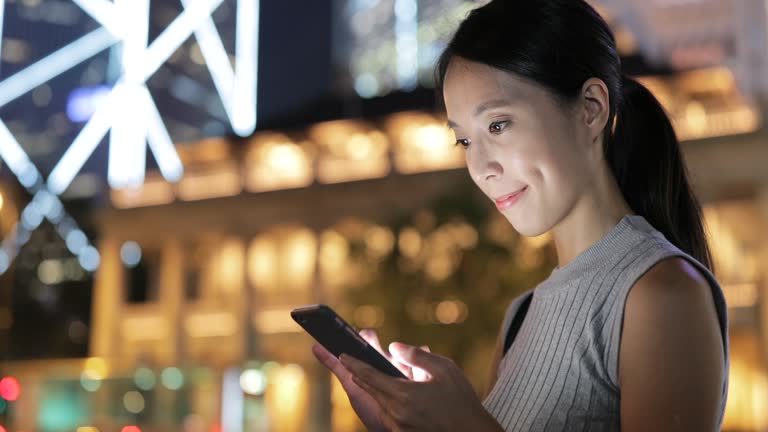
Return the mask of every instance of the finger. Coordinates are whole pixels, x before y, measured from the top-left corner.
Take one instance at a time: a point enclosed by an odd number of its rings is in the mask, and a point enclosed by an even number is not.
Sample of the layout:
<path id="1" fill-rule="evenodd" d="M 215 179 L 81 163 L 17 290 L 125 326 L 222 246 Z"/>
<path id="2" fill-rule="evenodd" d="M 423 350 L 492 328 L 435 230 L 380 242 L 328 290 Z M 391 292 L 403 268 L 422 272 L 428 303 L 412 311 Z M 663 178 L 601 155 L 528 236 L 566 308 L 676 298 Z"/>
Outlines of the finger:
<path id="1" fill-rule="evenodd" d="M 391 363 L 406 376 L 409 380 L 413 380 L 414 378 L 413 374 L 413 370 L 414 369 L 409 366 L 394 359 L 391 359 Z"/>
<path id="2" fill-rule="evenodd" d="M 340 361 L 345 368 L 353 374 L 353 381 L 356 377 L 368 386 L 388 397 L 392 397 L 398 393 L 399 379 L 388 376 L 363 362 L 352 357 L 346 354 L 342 354 Z"/>
<path id="3" fill-rule="evenodd" d="M 450 360 L 442 356 L 436 355 L 422 349 L 409 345 L 397 342 L 393 342 L 390 346 L 390 350 L 395 353 L 400 361 L 410 366 L 422 369 L 433 376 L 440 374 L 440 372 L 454 365 Z"/>
<path id="4" fill-rule="evenodd" d="M 314 344 L 312 347 L 312 351 L 316 358 L 338 378 L 342 383 L 351 378 L 351 374 L 337 358 L 320 344 Z"/>
<path id="5" fill-rule="evenodd" d="M 352 382 L 361 389 L 373 398 L 379 407 L 379 420 L 385 425 L 386 430 L 395 431 L 400 429 L 395 428 L 396 424 L 392 415 L 391 409 L 393 405 L 393 398 L 368 383 L 361 378 L 354 375 L 352 375 Z"/>
<path id="6" fill-rule="evenodd" d="M 425 382 L 431 380 L 432 376 L 423 369 L 421 368 L 408 365 L 399 352 L 395 345 L 389 344 L 389 349 L 393 359 L 393 363 L 395 362 L 403 365 L 403 367 L 408 369 L 410 373 L 408 375 L 409 379 L 419 382 Z M 428 346 L 424 345 L 420 349 L 430 352 Z"/>
<path id="7" fill-rule="evenodd" d="M 409 379 L 413 379 L 413 375 L 410 367 L 393 359 L 389 353 L 383 350 L 379 339 L 376 332 L 370 329 L 362 329 L 359 333 L 363 338 L 398 369 Z"/>

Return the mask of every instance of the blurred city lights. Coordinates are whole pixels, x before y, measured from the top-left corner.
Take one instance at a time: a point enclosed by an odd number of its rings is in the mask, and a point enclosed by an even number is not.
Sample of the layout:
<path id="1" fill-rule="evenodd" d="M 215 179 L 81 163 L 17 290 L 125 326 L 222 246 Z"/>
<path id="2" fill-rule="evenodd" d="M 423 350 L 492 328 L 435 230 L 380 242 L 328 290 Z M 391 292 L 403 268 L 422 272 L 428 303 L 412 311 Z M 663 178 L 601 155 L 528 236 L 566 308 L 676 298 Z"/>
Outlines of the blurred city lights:
<path id="1" fill-rule="evenodd" d="M 380 328 L 384 321 L 384 312 L 381 307 L 373 305 L 363 305 L 358 307 L 354 310 L 353 317 L 355 323 L 360 328 Z"/>
<path id="2" fill-rule="evenodd" d="M 91 371 L 93 375 L 101 379 L 107 376 L 109 370 L 108 366 L 106 362 L 103 358 L 97 357 L 91 357 L 86 360 L 83 369 L 86 371 Z"/>
<path id="3" fill-rule="evenodd" d="M 438 322 L 442 324 L 451 324 L 463 322 L 466 318 L 467 314 L 467 307 L 464 302 L 457 300 L 443 300 L 436 305 L 435 312 L 435 316 Z"/>
<path id="4" fill-rule="evenodd" d="M 297 143 L 282 134 L 270 133 L 262 134 L 254 139 L 247 152 L 246 159 L 247 169 L 246 186 L 250 191 L 258 192 L 296 187 L 304 187 L 310 185 L 313 180 L 313 169 L 312 160 L 307 151 L 308 143 Z"/>
<path id="5" fill-rule="evenodd" d="M 98 251 L 95 247 L 91 246 L 86 246 L 81 252 L 79 256 L 79 262 L 83 269 L 87 271 L 91 272 L 95 271 L 98 267 L 100 263 L 100 255 Z"/>
<path id="6" fill-rule="evenodd" d="M 65 242 L 68 249 L 74 254 L 79 254 L 82 250 L 82 249 L 88 245 L 88 241 L 85 235 L 82 231 L 78 229 L 74 229 L 67 234 L 65 238 Z"/>
<path id="7" fill-rule="evenodd" d="M 69 44 L 0 82 L 0 107 L 4 105 L 91 57 L 118 42 L 105 28 L 99 28 Z"/>
<path id="8" fill-rule="evenodd" d="M 237 367 L 231 367 L 224 371 L 222 379 L 221 419 L 221 427 L 223 431 L 232 432 L 243 432 L 243 419 L 244 415 L 243 402 L 243 391 L 240 385 L 241 374 Z"/>
<path id="9" fill-rule="evenodd" d="M 135 385 L 140 389 L 146 391 L 152 390 L 155 386 L 157 381 L 155 373 L 151 369 L 144 367 L 136 369 L 133 377 Z"/>
<path id="10" fill-rule="evenodd" d="M 86 122 L 102 104 L 107 100 L 107 96 L 111 90 L 111 87 L 106 85 L 96 86 L 97 87 L 79 88 L 72 91 L 69 96 L 67 102 L 67 115 L 72 122 Z"/>
<path id="11" fill-rule="evenodd" d="M 398 86 L 404 90 L 411 90 L 415 88 L 418 83 L 418 69 L 419 65 L 418 58 L 418 6 L 416 0 L 395 0 L 394 10 L 395 14 L 395 35 L 397 78 Z"/>
<path id="12" fill-rule="evenodd" d="M 134 414 L 140 413 L 144 410 L 145 406 L 145 402 L 144 398 L 140 392 L 136 391 L 129 391 L 124 394 L 123 399 L 123 403 L 126 410 Z"/>
<path id="13" fill-rule="evenodd" d="M 81 373 L 80 383 L 84 390 L 90 392 L 94 392 L 98 391 L 101 387 L 102 381 L 100 377 L 91 370 L 86 370 Z"/>
<path id="14" fill-rule="evenodd" d="M 178 368 L 173 367 L 169 367 L 164 369 L 161 373 L 161 382 L 163 386 L 170 390 L 176 390 L 180 389 L 183 385 L 184 381 L 184 377 L 182 373 Z"/>
<path id="15" fill-rule="evenodd" d="M 121 247 L 120 251 L 120 255 L 123 263 L 128 267 L 133 267 L 137 266 L 140 262 L 142 257 L 142 253 L 141 248 L 135 241 L 129 241 L 124 243 Z"/>
<path id="16" fill-rule="evenodd" d="M 37 276 L 40 281 L 46 284 L 53 285 L 62 282 L 64 278 L 64 272 L 62 262 L 59 260 L 48 259 L 50 260 L 43 260 L 38 266 Z"/>
<path id="17" fill-rule="evenodd" d="M 7 401 L 14 401 L 18 399 L 20 395 L 21 389 L 20 385 L 17 379 L 11 376 L 7 376 L 0 380 L 0 396 Z"/>
<path id="18" fill-rule="evenodd" d="M 267 382 L 265 374 L 261 370 L 255 369 L 247 369 L 241 373 L 239 380 L 240 386 L 245 393 L 252 395 L 259 395 L 263 394 L 266 388 Z"/>
<path id="19" fill-rule="evenodd" d="M 146 139 L 165 179 L 174 182 L 181 178 L 183 168 L 158 111 L 144 82 L 163 64 L 190 35 L 194 33 L 235 133 L 245 136 L 253 132 L 256 125 L 256 83 L 257 77 L 259 0 L 239 0 L 237 8 L 237 33 L 235 70 L 230 67 L 228 58 L 211 16 L 223 0 L 184 1 L 184 11 L 147 47 L 149 2 L 127 1 L 110 4 L 88 0 L 78 0 L 77 4 L 103 26 L 102 32 L 107 31 L 123 42 L 121 62 L 126 72 L 117 85 L 107 93 L 97 92 L 99 103 L 95 111 L 87 109 L 96 104 L 84 103 L 85 108 L 69 115 L 82 119 L 88 116 L 88 122 L 48 177 L 49 188 L 57 194 L 64 191 L 111 127 L 108 179 L 112 188 L 136 187 L 143 183 L 145 146 L 135 146 Z M 134 115 L 124 116 L 124 110 L 129 110 Z M 120 106 L 120 113 L 116 112 L 115 106 Z M 54 68 L 51 77 L 58 75 Z"/>

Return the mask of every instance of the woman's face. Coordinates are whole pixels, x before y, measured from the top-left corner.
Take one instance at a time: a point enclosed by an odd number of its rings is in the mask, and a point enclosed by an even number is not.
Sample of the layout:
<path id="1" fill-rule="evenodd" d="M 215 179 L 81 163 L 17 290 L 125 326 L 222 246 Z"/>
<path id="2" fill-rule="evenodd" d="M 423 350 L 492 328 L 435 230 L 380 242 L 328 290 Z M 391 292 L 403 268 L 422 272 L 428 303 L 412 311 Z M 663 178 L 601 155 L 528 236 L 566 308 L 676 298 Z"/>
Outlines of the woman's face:
<path id="1" fill-rule="evenodd" d="M 534 236 L 548 231 L 570 212 L 594 175 L 598 162 L 590 148 L 590 131 L 581 125 L 579 111 L 566 109 L 542 87 L 503 71 L 481 64 L 454 57 L 449 66 L 444 82 L 444 97 L 450 127 L 454 130 L 458 144 L 465 147 L 467 164 L 470 175 L 482 192 L 495 202 L 497 207 L 519 233 L 528 236 Z"/>

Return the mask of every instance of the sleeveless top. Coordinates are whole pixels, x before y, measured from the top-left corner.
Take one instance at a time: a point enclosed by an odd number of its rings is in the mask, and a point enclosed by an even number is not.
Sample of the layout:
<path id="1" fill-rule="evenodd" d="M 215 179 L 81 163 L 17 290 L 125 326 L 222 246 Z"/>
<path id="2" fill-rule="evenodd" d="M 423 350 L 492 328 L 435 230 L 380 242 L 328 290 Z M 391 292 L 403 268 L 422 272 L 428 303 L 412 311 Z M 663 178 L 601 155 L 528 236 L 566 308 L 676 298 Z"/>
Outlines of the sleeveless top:
<path id="1" fill-rule="evenodd" d="M 555 268 L 546 280 L 513 300 L 507 309 L 502 325 L 503 332 L 509 329 L 508 340 L 511 344 L 499 364 L 497 381 L 482 404 L 506 431 L 620 431 L 620 390 L 618 376 L 619 365 L 618 358 L 625 302 L 633 284 L 656 263 L 668 257 L 682 257 L 699 269 L 709 282 L 718 315 L 725 356 L 719 424 L 722 424 L 728 387 L 728 354 L 727 309 L 722 289 L 712 273 L 699 262 L 672 244 L 640 215 L 625 215 L 609 233 L 562 268 Z"/>

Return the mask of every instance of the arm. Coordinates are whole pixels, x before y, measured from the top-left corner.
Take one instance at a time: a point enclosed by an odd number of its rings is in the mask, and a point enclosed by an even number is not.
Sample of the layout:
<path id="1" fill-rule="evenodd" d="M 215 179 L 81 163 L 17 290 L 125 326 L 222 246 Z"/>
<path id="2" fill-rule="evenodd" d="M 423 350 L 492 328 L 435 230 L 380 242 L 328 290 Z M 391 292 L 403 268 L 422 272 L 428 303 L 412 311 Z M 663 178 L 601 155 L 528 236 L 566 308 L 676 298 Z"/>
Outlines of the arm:
<path id="1" fill-rule="evenodd" d="M 626 302 L 619 358 L 619 377 L 621 392 L 621 425 L 623 431 L 716 431 L 721 399 L 724 357 L 721 333 L 709 283 L 692 265 L 682 258 L 672 258 L 661 261 L 636 282 L 629 294 Z"/>

